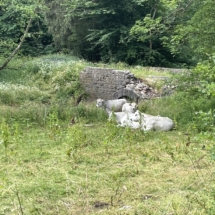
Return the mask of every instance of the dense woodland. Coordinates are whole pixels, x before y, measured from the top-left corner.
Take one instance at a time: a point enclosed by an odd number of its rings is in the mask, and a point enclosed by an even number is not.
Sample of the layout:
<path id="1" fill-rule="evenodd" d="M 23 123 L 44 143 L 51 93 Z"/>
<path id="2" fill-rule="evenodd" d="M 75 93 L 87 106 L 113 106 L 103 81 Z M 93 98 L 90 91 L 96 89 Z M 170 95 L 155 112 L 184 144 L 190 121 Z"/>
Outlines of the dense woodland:
<path id="1" fill-rule="evenodd" d="M 215 15 L 213 10 L 215 3 L 213 0 L 118 0 L 95 0 L 91 1 L 81 0 L 64 0 L 60 1 L 54 0 L 40 0 L 36 1 L 30 0 L 2 0 L 0 4 L 0 55 L 7 57 L 18 45 L 26 29 L 27 24 L 31 19 L 31 24 L 21 48 L 19 54 L 25 55 L 36 56 L 58 52 L 72 54 L 94 62 L 124 62 L 130 65 L 177 67 L 189 67 L 194 66 L 198 62 L 213 56 L 215 46 L 214 43 Z"/>

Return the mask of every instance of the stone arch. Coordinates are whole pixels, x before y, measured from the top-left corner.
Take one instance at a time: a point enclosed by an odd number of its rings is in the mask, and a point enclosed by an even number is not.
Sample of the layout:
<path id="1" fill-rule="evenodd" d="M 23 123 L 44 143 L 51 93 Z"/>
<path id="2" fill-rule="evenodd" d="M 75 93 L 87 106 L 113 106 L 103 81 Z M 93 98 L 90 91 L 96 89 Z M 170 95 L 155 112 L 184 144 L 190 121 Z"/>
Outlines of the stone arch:
<path id="1" fill-rule="evenodd" d="M 138 100 L 143 99 L 149 98 L 153 96 L 153 89 L 146 84 L 145 84 L 139 79 L 134 76 L 130 71 L 126 70 L 116 70 L 108 68 L 86 67 L 80 74 L 80 81 L 81 85 L 85 90 L 91 98 L 102 98 L 106 100 L 110 99 L 127 98 L 138 103 Z"/>
<path id="2" fill-rule="evenodd" d="M 124 89 L 119 90 L 118 92 L 114 93 L 113 98 L 115 99 L 124 98 L 128 98 L 136 102 L 137 104 L 140 97 L 138 96 L 140 95 L 138 95 L 132 90 L 124 88 Z"/>

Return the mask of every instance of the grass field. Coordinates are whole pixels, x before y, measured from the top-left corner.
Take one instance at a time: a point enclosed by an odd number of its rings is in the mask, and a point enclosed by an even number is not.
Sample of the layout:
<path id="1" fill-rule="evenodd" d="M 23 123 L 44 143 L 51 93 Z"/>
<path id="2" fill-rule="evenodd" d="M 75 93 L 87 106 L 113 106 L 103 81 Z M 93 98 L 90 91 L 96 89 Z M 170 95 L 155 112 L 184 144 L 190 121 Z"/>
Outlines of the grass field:
<path id="1" fill-rule="evenodd" d="M 113 215 L 209 215 L 215 214 L 214 151 L 214 140 L 213 133 L 206 138 L 204 133 L 198 133 L 193 124 L 181 126 L 191 114 L 186 107 L 193 108 L 191 100 L 182 102 L 184 98 L 177 100 L 171 98 L 146 104 L 145 109 L 155 114 L 169 114 L 176 121 L 176 129 L 170 132 L 147 132 L 118 127 L 114 124 L 107 121 L 107 117 L 103 111 L 95 108 L 94 102 L 82 101 L 79 106 L 74 106 L 73 98 L 67 94 L 73 92 L 75 98 L 81 91 L 75 81 L 70 81 L 76 77 L 76 72 L 87 66 L 87 62 L 77 61 L 65 58 L 66 65 L 60 64 L 50 67 L 46 65 L 29 61 L 28 66 L 23 67 L 17 76 L 16 70 L 5 70 L 0 75 L 1 86 L 0 102 L 0 215 L 92 215 L 96 214 Z M 120 69 L 126 65 L 118 64 L 115 68 Z M 75 118 L 75 124 L 70 123 L 71 116 Z M 19 63 L 12 62 L 11 67 L 15 66 Z M 66 83 L 71 83 L 70 89 Z M 158 107 L 164 112 L 158 112 Z M 144 75 L 149 75 L 148 70 Z M 144 74 L 137 70 L 140 75 Z M 174 115 L 175 110 L 179 111 Z"/>
<path id="2" fill-rule="evenodd" d="M 0 214 L 131 214 L 213 214 L 214 208 L 214 178 L 213 174 L 215 169 L 210 152 L 211 143 L 198 140 L 179 131 L 150 133 L 146 134 L 142 131 L 118 128 L 114 125 L 106 123 L 102 124 L 92 124 L 88 127 L 84 124 L 78 123 L 72 126 L 55 125 L 48 128 L 20 128 L 15 125 L 8 132 L 7 146 L 1 146 L 0 173 L 0 183 L 1 199 Z"/>

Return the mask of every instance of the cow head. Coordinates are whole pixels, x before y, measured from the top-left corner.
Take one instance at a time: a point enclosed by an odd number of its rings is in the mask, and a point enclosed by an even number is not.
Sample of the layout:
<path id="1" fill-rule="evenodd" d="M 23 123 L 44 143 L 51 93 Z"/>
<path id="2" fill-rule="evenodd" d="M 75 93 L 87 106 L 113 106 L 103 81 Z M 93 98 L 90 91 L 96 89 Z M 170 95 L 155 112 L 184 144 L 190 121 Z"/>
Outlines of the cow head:
<path id="1" fill-rule="evenodd" d="M 96 107 L 101 108 L 99 107 L 104 107 L 104 100 L 102 99 L 97 99 Z"/>
<path id="2" fill-rule="evenodd" d="M 133 102 L 132 104 L 131 102 L 131 105 L 133 113 L 134 113 L 138 110 L 138 106 L 137 103 Z"/>
<path id="3" fill-rule="evenodd" d="M 141 119 L 141 115 L 139 111 L 137 109 L 134 113 L 130 114 L 130 120 L 132 121 L 139 122 Z"/>

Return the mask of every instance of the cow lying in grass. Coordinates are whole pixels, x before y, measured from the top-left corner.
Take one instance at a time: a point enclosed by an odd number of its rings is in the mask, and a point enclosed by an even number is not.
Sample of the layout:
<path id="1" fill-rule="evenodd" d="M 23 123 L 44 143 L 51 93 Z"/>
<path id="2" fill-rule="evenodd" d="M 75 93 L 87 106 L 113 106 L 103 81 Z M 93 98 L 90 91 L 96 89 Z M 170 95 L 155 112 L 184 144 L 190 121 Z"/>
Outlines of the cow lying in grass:
<path id="1" fill-rule="evenodd" d="M 138 115 L 138 119 L 140 119 L 140 118 L 139 114 L 136 113 L 138 107 L 136 103 L 132 102 L 134 103 L 126 103 L 122 105 L 122 112 L 113 112 L 113 111 L 108 113 L 109 115 L 109 121 L 113 119 L 114 117 L 115 119 L 115 120 L 118 124 L 122 124 L 126 122 L 127 121 L 129 121 L 127 120 L 131 118 L 134 119 L 135 117 L 135 112 L 137 117 L 137 115 Z"/>
<path id="2" fill-rule="evenodd" d="M 141 120 L 142 118 L 141 129 L 142 129 L 146 131 L 151 131 L 149 130 L 158 131 L 169 131 L 173 129 L 174 127 L 174 123 L 171 119 L 167 117 L 155 116 L 151 116 L 143 114 L 141 114 L 142 116 Z"/>
<path id="3" fill-rule="evenodd" d="M 109 115 L 112 111 L 116 112 L 120 112 L 122 111 L 122 107 L 126 102 L 127 104 L 127 100 L 125 99 L 119 99 L 111 100 L 97 99 L 96 107 L 101 108 L 103 108 Z"/>
<path id="4" fill-rule="evenodd" d="M 114 120 L 118 125 L 119 126 L 123 126 L 123 127 L 127 126 L 135 128 L 138 128 L 139 127 L 137 123 L 139 123 L 140 119 L 141 115 L 140 117 L 139 111 L 134 112 L 136 113 L 124 112 L 111 112 L 109 115 L 109 121 Z"/>
<path id="5" fill-rule="evenodd" d="M 119 126 L 124 127 L 129 127 L 135 129 L 141 128 L 141 115 L 139 111 L 138 110 L 133 113 L 125 112 L 124 111 L 125 115 L 123 118 L 122 116 L 121 123 L 117 125 Z"/>
<path id="6" fill-rule="evenodd" d="M 145 131 L 151 131 L 149 130 L 158 131 L 168 131 L 172 130 L 174 126 L 174 122 L 169 118 L 168 117 L 154 116 L 143 113 L 137 110 L 135 113 L 128 113 L 124 112 L 112 113 L 110 114 L 109 119 L 113 117 L 114 116 L 118 126 L 125 127 L 129 127 L 134 129 L 138 129 L 139 128 Z"/>
<path id="7" fill-rule="evenodd" d="M 137 110 L 138 107 L 136 103 L 128 103 L 126 99 L 106 100 L 101 99 L 97 99 L 97 102 L 96 107 L 98 107 L 102 108 L 107 112 L 109 116 L 109 120 L 113 119 L 114 117 L 118 125 L 123 127 L 127 126 L 135 129 L 139 128 L 146 131 L 151 131 L 149 130 L 158 131 L 168 131 L 172 130 L 174 126 L 174 122 L 169 118 L 168 117 L 154 116 L 143 113 Z"/>

